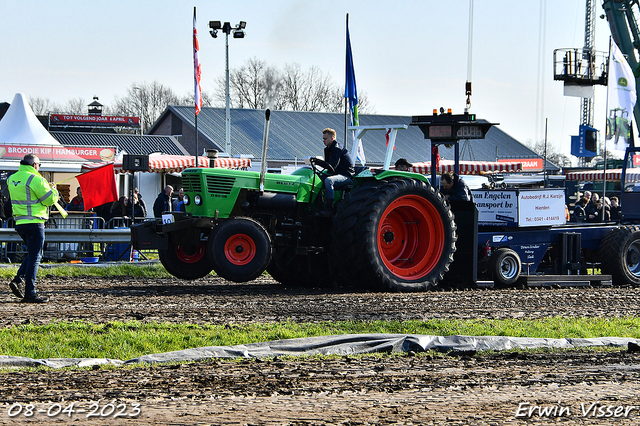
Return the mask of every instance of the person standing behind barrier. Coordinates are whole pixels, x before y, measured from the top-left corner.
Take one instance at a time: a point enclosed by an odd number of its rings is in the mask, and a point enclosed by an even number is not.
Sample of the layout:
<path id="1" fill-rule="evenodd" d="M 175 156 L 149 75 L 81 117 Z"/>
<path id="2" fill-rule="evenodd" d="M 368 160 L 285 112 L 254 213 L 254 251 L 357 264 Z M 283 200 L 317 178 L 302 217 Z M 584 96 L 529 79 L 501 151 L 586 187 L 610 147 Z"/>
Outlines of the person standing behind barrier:
<path id="1" fill-rule="evenodd" d="M 162 213 L 166 211 L 171 211 L 171 196 L 173 192 L 173 188 L 171 185 L 167 185 L 164 189 L 158 196 L 155 201 L 153 207 L 154 217 L 158 218 L 162 218 Z"/>
<path id="2" fill-rule="evenodd" d="M 595 217 L 596 213 L 599 209 L 598 204 L 600 200 L 599 194 L 593 193 L 590 198 L 589 203 L 584 207 L 585 211 L 587 220 L 592 221 L 599 221 L 599 218 Z"/>
<path id="3" fill-rule="evenodd" d="M 12 212 L 10 199 L 5 196 L 4 191 L 0 191 L 0 222 L 4 228 L 5 223 L 12 217 Z M 6 188 L 7 194 L 8 192 L 8 188 Z"/>
<path id="4" fill-rule="evenodd" d="M 140 202 L 136 193 L 133 194 L 134 217 L 137 218 L 146 218 L 147 214 L 146 209 Z"/>
<path id="5" fill-rule="evenodd" d="M 617 221 L 621 219 L 622 218 L 621 211 L 621 206 L 619 205 L 619 201 L 618 197 L 614 196 L 613 195 L 610 199 L 611 206 L 610 207 L 610 216 L 611 220 L 615 220 Z"/>
<path id="6" fill-rule="evenodd" d="M 580 199 L 575 205 L 573 213 L 572 220 L 574 222 L 584 222 L 586 218 L 586 214 L 584 209 L 585 207 L 588 203 L 589 202 L 587 198 L 583 196 Z"/>
<path id="7" fill-rule="evenodd" d="M 84 205 L 84 201 L 82 195 L 81 187 L 77 187 L 77 194 L 66 207 L 67 212 L 68 211 L 85 211 Z"/>
<path id="8" fill-rule="evenodd" d="M 178 197 L 172 201 L 172 210 L 175 211 L 179 211 L 179 210 L 178 206 L 180 202 L 182 202 L 184 197 L 183 188 L 180 188 L 178 191 Z"/>
<path id="9" fill-rule="evenodd" d="M 110 212 L 111 218 L 121 218 L 128 217 L 128 199 L 124 196 L 120 196 L 119 200 L 114 202 L 111 207 Z"/>
<path id="10" fill-rule="evenodd" d="M 138 189 L 139 188 L 134 188 L 134 194 L 137 196 L 138 202 L 140 205 L 144 210 L 146 212 L 148 211 L 146 207 L 146 204 L 143 198 Z"/>
<path id="11" fill-rule="evenodd" d="M 45 303 L 49 301 L 49 297 L 38 294 L 35 287 L 36 276 L 42 256 L 45 238 L 44 225 L 49 217 L 49 207 L 59 199 L 59 192 L 54 188 L 39 174 L 40 160 L 35 154 L 26 154 L 21 162 L 18 171 L 9 177 L 8 182 L 16 230 L 26 245 L 28 254 L 23 261 L 15 277 L 9 285 L 15 296 L 25 303 Z M 22 277 L 24 277 L 24 290 L 22 290 Z"/>

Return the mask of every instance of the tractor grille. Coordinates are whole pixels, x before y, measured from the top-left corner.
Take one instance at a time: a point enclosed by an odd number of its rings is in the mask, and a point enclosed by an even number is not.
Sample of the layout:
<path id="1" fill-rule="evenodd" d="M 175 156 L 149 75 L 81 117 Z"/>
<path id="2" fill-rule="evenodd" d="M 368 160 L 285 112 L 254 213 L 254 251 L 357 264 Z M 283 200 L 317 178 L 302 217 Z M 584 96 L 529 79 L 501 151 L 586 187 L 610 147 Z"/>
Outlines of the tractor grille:
<path id="1" fill-rule="evenodd" d="M 191 174 L 182 174 L 182 184 L 185 192 L 202 192 L 202 186 L 200 176 L 199 174 L 189 175 Z"/>
<path id="2" fill-rule="evenodd" d="M 235 181 L 235 177 L 213 176 L 206 176 L 207 186 L 207 191 L 212 194 L 222 194 L 227 195 L 231 193 Z"/>

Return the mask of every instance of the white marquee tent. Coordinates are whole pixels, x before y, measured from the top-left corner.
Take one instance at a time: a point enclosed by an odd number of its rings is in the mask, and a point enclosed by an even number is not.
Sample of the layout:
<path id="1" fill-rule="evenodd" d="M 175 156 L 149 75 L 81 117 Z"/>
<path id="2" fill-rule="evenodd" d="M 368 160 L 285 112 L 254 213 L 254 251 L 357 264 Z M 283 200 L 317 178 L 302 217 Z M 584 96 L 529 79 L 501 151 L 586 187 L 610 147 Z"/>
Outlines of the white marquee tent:
<path id="1" fill-rule="evenodd" d="M 42 125 L 32 110 L 22 93 L 17 93 L 5 115 L 0 121 L 0 170 L 9 171 L 19 170 L 19 158 L 1 158 L 14 147 L 21 154 L 32 152 L 39 153 L 39 148 L 63 148 L 62 144 L 54 138 Z M 64 172 L 79 173 L 84 160 L 80 157 L 63 161 L 49 161 L 41 155 L 41 171 L 48 172 Z"/>

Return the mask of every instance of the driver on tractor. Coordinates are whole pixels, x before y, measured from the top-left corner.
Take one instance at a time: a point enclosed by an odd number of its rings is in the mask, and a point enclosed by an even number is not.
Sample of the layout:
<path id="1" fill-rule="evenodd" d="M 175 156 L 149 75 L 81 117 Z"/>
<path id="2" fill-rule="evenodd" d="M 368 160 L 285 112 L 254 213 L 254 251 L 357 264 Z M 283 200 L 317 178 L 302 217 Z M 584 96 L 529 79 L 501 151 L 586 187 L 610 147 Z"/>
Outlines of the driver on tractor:
<path id="1" fill-rule="evenodd" d="M 347 149 L 340 148 L 336 139 L 336 133 L 334 129 L 328 128 L 323 129 L 323 141 L 325 146 L 324 153 L 325 160 L 332 166 L 335 173 L 332 175 L 330 170 L 327 171 L 328 175 L 324 178 L 325 194 L 325 208 L 318 214 L 322 216 L 331 216 L 333 212 L 333 202 L 335 190 L 340 190 L 353 183 L 354 163 Z"/>

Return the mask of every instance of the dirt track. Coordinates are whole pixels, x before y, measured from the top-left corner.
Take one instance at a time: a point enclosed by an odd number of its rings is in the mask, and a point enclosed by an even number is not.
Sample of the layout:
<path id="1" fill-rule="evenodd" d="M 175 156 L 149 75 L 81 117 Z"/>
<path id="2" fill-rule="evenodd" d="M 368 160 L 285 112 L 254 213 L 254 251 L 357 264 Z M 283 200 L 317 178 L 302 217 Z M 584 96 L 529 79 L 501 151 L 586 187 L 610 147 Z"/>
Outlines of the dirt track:
<path id="1" fill-rule="evenodd" d="M 34 423 L 121 424 L 266 424 L 274 425 L 331 424 L 548 424 L 559 420 L 566 424 L 599 424 L 617 417 L 617 424 L 632 424 L 640 419 L 640 398 L 637 393 L 640 375 L 640 355 L 622 350 L 611 353 L 565 352 L 520 355 L 498 354 L 375 357 L 290 361 L 218 361 L 130 368 L 101 368 L 85 370 L 23 370 L 0 373 L 0 424 Z M 49 276 L 39 282 L 39 289 L 53 298 L 48 305 L 19 305 L 7 289 L 0 295 L 3 326 L 29 322 L 41 324 L 60 319 L 100 322 L 128 320 L 204 323 L 230 323 L 278 321 L 286 319 L 298 322 L 345 320 L 459 318 L 541 318 L 555 315 L 601 317 L 634 315 L 640 306 L 640 289 L 630 288 L 561 289 L 545 290 L 487 290 L 417 293 L 369 293 L 346 289 L 287 289 L 266 278 L 246 284 L 234 284 L 212 277 L 189 283 L 173 279 L 133 280 L 127 277 L 64 279 Z M 51 415 L 73 403 L 74 413 Z M 36 403 L 33 416 L 25 416 L 28 403 Z M 141 410 L 134 420 L 127 417 Z"/>

